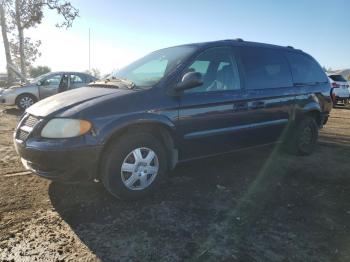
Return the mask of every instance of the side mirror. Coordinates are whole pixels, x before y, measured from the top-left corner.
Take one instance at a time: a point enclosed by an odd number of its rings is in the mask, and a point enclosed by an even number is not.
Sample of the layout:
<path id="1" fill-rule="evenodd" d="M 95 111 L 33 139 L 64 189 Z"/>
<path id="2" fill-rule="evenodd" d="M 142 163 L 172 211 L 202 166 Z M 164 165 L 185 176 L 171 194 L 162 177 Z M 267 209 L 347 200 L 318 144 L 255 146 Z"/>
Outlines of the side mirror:
<path id="1" fill-rule="evenodd" d="M 180 91 L 181 91 L 194 88 L 202 85 L 203 83 L 202 74 L 198 72 L 188 72 L 183 76 L 182 81 L 175 86 L 174 90 L 179 92 Z"/>

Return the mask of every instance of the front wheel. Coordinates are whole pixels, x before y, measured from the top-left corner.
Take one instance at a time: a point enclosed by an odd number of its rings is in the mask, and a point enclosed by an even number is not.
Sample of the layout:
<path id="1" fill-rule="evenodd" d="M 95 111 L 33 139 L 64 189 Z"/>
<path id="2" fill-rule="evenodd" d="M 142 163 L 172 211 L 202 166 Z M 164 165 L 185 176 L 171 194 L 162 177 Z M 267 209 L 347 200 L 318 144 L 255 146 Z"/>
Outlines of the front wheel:
<path id="1" fill-rule="evenodd" d="M 23 94 L 19 96 L 18 96 L 16 100 L 16 104 L 18 108 L 24 110 L 28 108 L 36 102 L 37 100 L 33 95 L 29 94 Z"/>
<path id="2" fill-rule="evenodd" d="M 301 120 L 300 122 L 296 123 L 287 142 L 287 147 L 290 152 L 294 154 L 301 155 L 310 155 L 315 149 L 318 137 L 318 132 L 319 130 L 316 122 L 313 117 L 308 116 Z"/>
<path id="3" fill-rule="evenodd" d="M 110 145 L 105 152 L 102 161 L 102 181 L 106 189 L 115 197 L 129 199 L 137 199 L 155 190 L 155 189 L 164 175 L 167 169 L 167 162 L 166 151 L 160 141 L 150 134 L 141 132 L 122 136 Z"/>

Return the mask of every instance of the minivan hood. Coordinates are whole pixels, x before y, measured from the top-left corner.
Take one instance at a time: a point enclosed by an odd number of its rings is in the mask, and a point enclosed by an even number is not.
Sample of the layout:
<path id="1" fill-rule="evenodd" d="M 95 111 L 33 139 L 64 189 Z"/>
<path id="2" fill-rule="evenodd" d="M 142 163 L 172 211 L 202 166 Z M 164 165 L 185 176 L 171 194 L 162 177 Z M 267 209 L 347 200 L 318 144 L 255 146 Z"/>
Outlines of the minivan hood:
<path id="1" fill-rule="evenodd" d="M 133 91 L 129 90 L 112 88 L 110 88 L 81 87 L 83 88 L 79 88 L 57 94 L 42 100 L 36 103 L 27 109 L 26 112 L 35 116 L 44 117 L 52 114 L 57 112 L 66 110 L 84 102 L 100 97 L 106 96 L 107 97 L 114 95 L 118 96 L 126 94 Z"/>

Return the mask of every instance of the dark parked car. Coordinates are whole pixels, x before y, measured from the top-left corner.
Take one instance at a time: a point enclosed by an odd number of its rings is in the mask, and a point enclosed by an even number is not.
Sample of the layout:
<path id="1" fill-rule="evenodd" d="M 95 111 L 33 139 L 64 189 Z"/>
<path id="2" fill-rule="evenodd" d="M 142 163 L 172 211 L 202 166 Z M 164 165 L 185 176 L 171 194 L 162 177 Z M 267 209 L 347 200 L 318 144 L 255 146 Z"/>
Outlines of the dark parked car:
<path id="1" fill-rule="evenodd" d="M 54 180 L 69 182 L 100 180 L 114 196 L 129 198 L 140 197 L 154 189 L 167 172 L 180 162 L 251 147 L 283 141 L 291 152 L 302 155 L 310 154 L 314 150 L 320 128 L 326 123 L 331 109 L 330 84 L 319 64 L 308 54 L 292 48 L 249 42 L 238 39 L 185 45 L 158 50 L 131 64 L 114 76 L 86 87 L 56 95 L 39 102 L 27 109 L 19 123 L 14 135 L 17 151 L 26 167 L 41 176 Z"/>
<path id="2" fill-rule="evenodd" d="M 63 91 L 69 90 L 85 86 L 89 83 L 98 79 L 88 74 L 76 72 L 51 72 L 40 76 L 34 79 L 27 84 L 19 85 L 8 88 L 2 89 L 0 87 L 0 103 L 10 105 L 17 105 L 21 109 L 25 109 L 40 100 Z"/>

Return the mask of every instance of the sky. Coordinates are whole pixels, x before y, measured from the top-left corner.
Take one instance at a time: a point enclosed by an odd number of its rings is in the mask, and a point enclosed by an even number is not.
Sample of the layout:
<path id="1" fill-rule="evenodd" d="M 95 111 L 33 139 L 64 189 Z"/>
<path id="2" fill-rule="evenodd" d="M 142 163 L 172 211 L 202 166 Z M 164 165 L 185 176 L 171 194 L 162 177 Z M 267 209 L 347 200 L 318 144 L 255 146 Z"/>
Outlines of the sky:
<path id="1" fill-rule="evenodd" d="M 44 19 L 38 27 L 26 30 L 24 35 L 43 42 L 40 48 L 42 55 L 36 60 L 35 65 L 48 65 L 53 71 L 64 70 L 86 71 L 89 67 L 89 28 L 91 33 L 90 42 L 91 68 L 97 68 L 104 74 L 120 68 L 152 51 L 165 47 L 188 43 L 239 38 L 249 41 L 269 43 L 285 46 L 289 45 L 307 52 L 317 59 L 321 65 L 335 69 L 350 68 L 350 0 L 297 0 L 289 1 L 267 0 L 218 0 L 214 1 L 206 0 L 123 0 L 106 1 L 84 0 L 71 0 L 72 5 L 79 9 L 79 16 L 68 30 L 56 28 L 55 24 L 61 20 L 54 11 L 46 11 Z M 0 72 L 5 71 L 6 64 L 2 38 L 0 38 Z"/>

